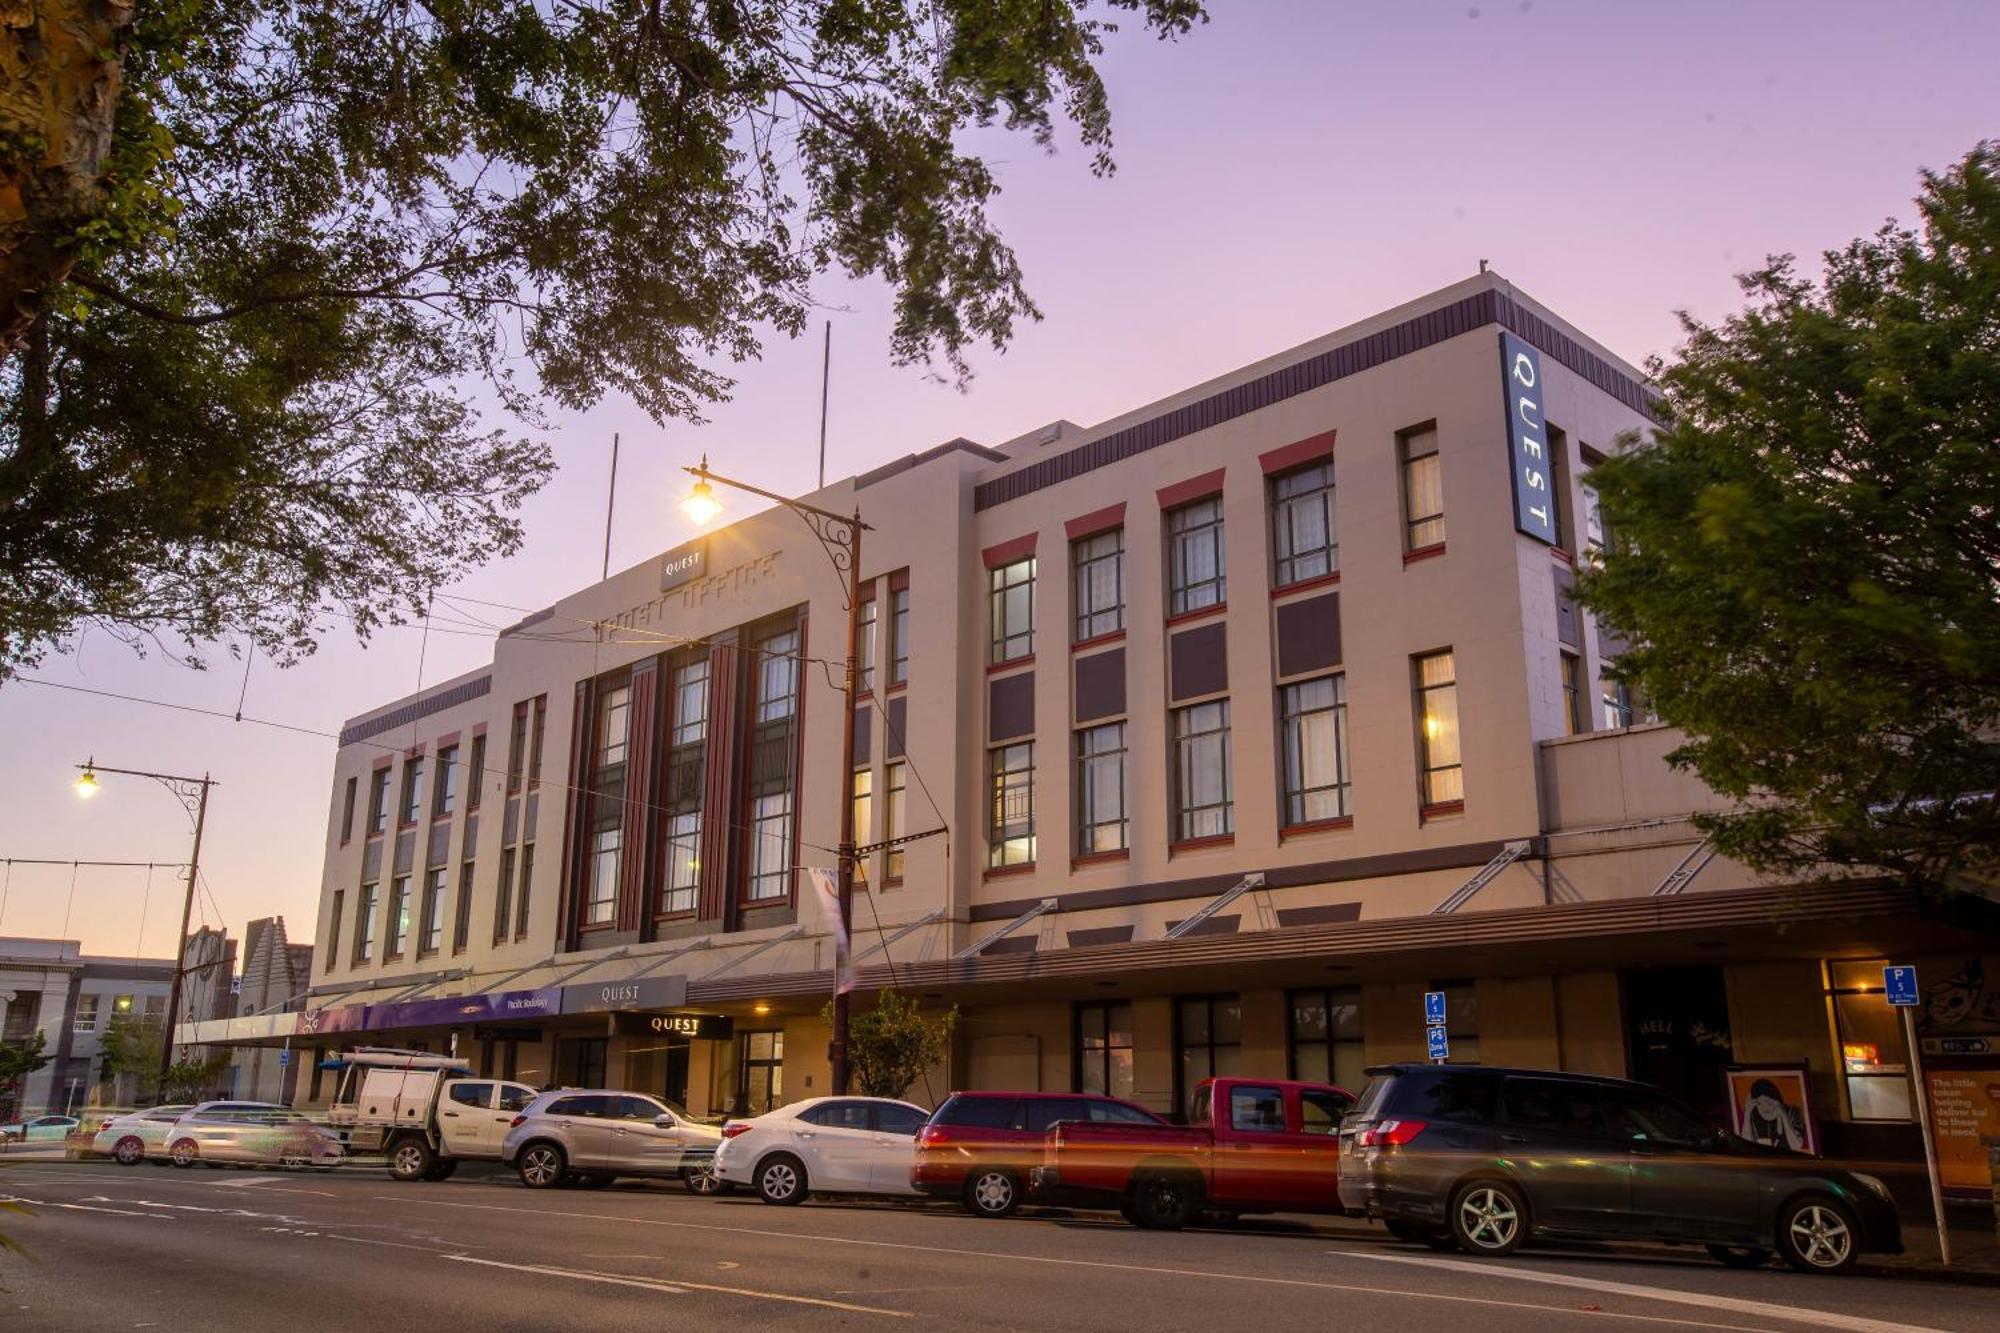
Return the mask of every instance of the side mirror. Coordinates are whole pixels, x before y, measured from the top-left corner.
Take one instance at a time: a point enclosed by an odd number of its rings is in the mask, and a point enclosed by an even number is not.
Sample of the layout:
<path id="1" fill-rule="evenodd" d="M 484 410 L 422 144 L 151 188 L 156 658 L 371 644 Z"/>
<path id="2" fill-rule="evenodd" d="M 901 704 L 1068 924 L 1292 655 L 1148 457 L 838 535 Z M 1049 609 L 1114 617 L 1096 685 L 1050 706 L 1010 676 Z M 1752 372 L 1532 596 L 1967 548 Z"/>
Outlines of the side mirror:
<path id="1" fill-rule="evenodd" d="M 653 1123 L 655 1127 L 664 1128 L 674 1128 L 676 1123 L 673 1116 L 662 1112 L 654 1117 Z"/>

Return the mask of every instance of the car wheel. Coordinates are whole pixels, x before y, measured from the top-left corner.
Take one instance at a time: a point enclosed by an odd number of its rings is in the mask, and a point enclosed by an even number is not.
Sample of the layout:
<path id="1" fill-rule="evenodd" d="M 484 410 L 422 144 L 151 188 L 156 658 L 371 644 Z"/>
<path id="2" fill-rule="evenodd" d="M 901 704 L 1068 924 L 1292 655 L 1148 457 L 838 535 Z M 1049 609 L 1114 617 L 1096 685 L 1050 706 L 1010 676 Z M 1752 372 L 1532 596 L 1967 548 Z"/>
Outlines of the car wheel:
<path id="1" fill-rule="evenodd" d="M 145 1153 L 143 1141 L 134 1136 L 127 1136 L 120 1139 L 114 1146 L 113 1157 L 119 1164 L 127 1166 L 137 1165 L 144 1159 Z"/>
<path id="2" fill-rule="evenodd" d="M 518 1172 L 523 1184 L 529 1188 L 540 1189 L 553 1188 L 564 1182 L 567 1171 L 566 1157 L 558 1146 L 548 1143 L 536 1143 L 523 1150 L 518 1160 Z"/>
<path id="3" fill-rule="evenodd" d="M 709 1158 L 689 1167 L 683 1175 L 684 1186 L 689 1193 L 698 1196 L 718 1196 L 728 1193 L 733 1188 L 727 1183 L 716 1178 L 713 1159 Z"/>
<path id="4" fill-rule="evenodd" d="M 1518 1187 L 1500 1180 L 1476 1180 L 1462 1187 L 1454 1196 L 1450 1210 L 1450 1226 L 1456 1245 L 1467 1253 L 1484 1256 L 1501 1256 L 1511 1254 L 1520 1247 L 1528 1232 L 1528 1214 L 1525 1200 Z"/>
<path id="5" fill-rule="evenodd" d="M 1772 1257 L 1772 1251 L 1757 1247 L 1711 1244 L 1705 1247 L 1714 1259 L 1725 1266 L 1736 1269 L 1758 1269 L 1766 1265 Z"/>
<path id="6" fill-rule="evenodd" d="M 425 1172 L 423 1179 L 427 1181 L 438 1182 L 448 1179 L 455 1173 L 459 1165 L 458 1159 L 452 1158 L 440 1158 Z"/>
<path id="7" fill-rule="evenodd" d="M 436 1164 L 436 1156 L 426 1141 L 419 1137 L 410 1136 L 399 1139 L 389 1152 L 388 1166 L 392 1179 L 407 1182 L 425 1179 Z"/>
<path id="8" fill-rule="evenodd" d="M 175 1167 L 185 1169 L 193 1167 L 199 1159 L 198 1145 L 191 1139 L 181 1139 L 172 1144 L 170 1151 L 171 1159 Z"/>
<path id="9" fill-rule="evenodd" d="M 1838 1273 L 1852 1266 L 1858 1256 L 1856 1225 L 1852 1214 L 1842 1205 L 1823 1195 L 1791 1201 L 1781 1210 L 1776 1230 L 1779 1252 L 1788 1265 L 1799 1271 L 1817 1273 Z"/>
<path id="10" fill-rule="evenodd" d="M 975 1171 L 969 1176 L 965 1185 L 964 1200 L 966 1208 L 975 1215 L 983 1218 L 1004 1219 L 1014 1214 L 1020 1206 L 1021 1194 L 1019 1182 L 1011 1172 L 997 1167 Z"/>
<path id="11" fill-rule="evenodd" d="M 806 1198 L 809 1191 L 805 1169 L 798 1159 L 788 1154 L 776 1154 L 764 1160 L 757 1168 L 756 1179 L 759 1194 L 766 1203 L 786 1206 L 798 1204 Z"/>
<path id="12" fill-rule="evenodd" d="M 1179 1230 L 1195 1219 L 1201 1204 L 1201 1189 L 1197 1180 L 1182 1171 L 1154 1171 L 1140 1175 L 1132 1185 L 1132 1210 L 1138 1225 L 1148 1229 Z"/>

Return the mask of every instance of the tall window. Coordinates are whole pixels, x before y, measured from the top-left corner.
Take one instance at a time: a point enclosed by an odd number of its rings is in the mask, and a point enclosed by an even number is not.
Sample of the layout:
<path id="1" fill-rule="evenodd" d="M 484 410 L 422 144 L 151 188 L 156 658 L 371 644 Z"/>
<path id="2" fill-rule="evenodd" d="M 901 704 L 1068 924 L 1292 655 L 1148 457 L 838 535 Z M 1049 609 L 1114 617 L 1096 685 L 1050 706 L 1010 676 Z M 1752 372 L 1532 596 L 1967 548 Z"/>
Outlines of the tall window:
<path id="1" fill-rule="evenodd" d="M 1553 425 L 1546 425 L 1550 488 L 1555 501 L 1554 514 L 1556 531 L 1554 545 L 1559 548 L 1573 551 L 1576 531 L 1569 483 L 1568 446 L 1566 433 Z"/>
<path id="2" fill-rule="evenodd" d="M 1226 569 L 1222 501 L 1220 495 L 1172 511 L 1168 518 L 1169 548 L 1169 614 L 1174 615 L 1221 604 L 1226 600 Z"/>
<path id="3" fill-rule="evenodd" d="M 507 848 L 502 851 L 499 866 L 499 875 L 495 901 L 495 912 L 493 940 L 496 945 L 504 943 L 509 938 L 511 910 L 514 890 L 517 854 L 515 848 Z"/>
<path id="4" fill-rule="evenodd" d="M 409 876 L 399 876 L 393 879 L 389 907 L 385 957 L 393 959 L 401 956 L 407 946 L 411 921 L 410 880 Z"/>
<path id="5" fill-rule="evenodd" d="M 1123 627 L 1123 529 L 1113 529 L 1076 541 L 1072 546 L 1076 616 L 1075 641 L 1082 642 L 1115 632 Z"/>
<path id="6" fill-rule="evenodd" d="M 1290 995 L 1288 1040 L 1291 1078 L 1311 1082 L 1330 1083 L 1354 1093 L 1367 1083 L 1361 1015 L 1361 990 L 1358 986 L 1295 991 Z"/>
<path id="7" fill-rule="evenodd" d="M 535 843 L 529 842 L 524 845 L 521 851 L 519 879 L 515 910 L 514 937 L 518 941 L 527 935 L 535 858 Z"/>
<path id="8" fill-rule="evenodd" d="M 739 1076 L 736 1115 L 760 1115 L 780 1105 L 783 1100 L 782 1074 L 784 1034 L 780 1031 L 741 1032 L 738 1038 Z"/>
<path id="9" fill-rule="evenodd" d="M 421 756 L 406 760 L 403 771 L 400 810 L 400 821 L 405 824 L 412 824 L 417 821 L 421 812 L 421 792 L 424 761 Z"/>
<path id="10" fill-rule="evenodd" d="M 392 777 L 392 770 L 386 765 L 373 771 L 371 781 L 367 832 L 372 835 L 384 832 L 387 826 L 390 810 L 390 792 Z"/>
<path id="11" fill-rule="evenodd" d="M 1078 855 L 1086 855 L 1123 850 L 1128 847 L 1128 818 L 1126 800 L 1126 753 L 1125 724 L 1120 721 L 1077 731 Z"/>
<path id="12" fill-rule="evenodd" d="M 605 691 L 599 706 L 599 721 L 597 741 L 597 764 L 600 769 L 622 764 L 626 759 L 629 737 L 631 692 L 629 686 L 621 686 Z"/>
<path id="13" fill-rule="evenodd" d="M 751 874 L 748 897 L 754 901 L 783 899 L 789 895 L 791 886 L 792 794 L 788 789 L 756 797 L 753 806 Z"/>
<path id="14" fill-rule="evenodd" d="M 861 603 L 857 613 L 857 692 L 868 692 L 874 689 L 878 655 L 876 638 L 879 621 L 879 604 L 875 598 L 871 597 Z"/>
<path id="15" fill-rule="evenodd" d="M 1036 568 L 1036 557 L 1028 557 L 989 571 L 991 631 L 991 661 L 997 663 L 1023 658 L 1033 653 L 1034 590 Z"/>
<path id="16" fill-rule="evenodd" d="M 102 999 L 102 995 L 97 993 L 85 993 L 78 996 L 73 1025 L 73 1030 L 77 1032 L 94 1032 L 98 1023 Z"/>
<path id="17" fill-rule="evenodd" d="M 460 776 L 458 760 L 459 746 L 453 745 L 439 749 L 437 773 L 434 784 L 432 817 L 449 816 L 455 809 Z"/>
<path id="18" fill-rule="evenodd" d="M 1346 704 L 1343 675 L 1332 675 L 1279 688 L 1284 757 L 1284 823 L 1290 827 L 1344 817 L 1351 814 Z"/>
<path id="19" fill-rule="evenodd" d="M 510 728 L 507 775 L 507 791 L 511 794 L 521 790 L 525 771 L 531 702 L 524 701 L 515 705 Z"/>
<path id="20" fill-rule="evenodd" d="M 547 700 L 546 694 L 534 698 L 532 724 L 529 743 L 527 782 L 529 790 L 533 790 L 540 782 L 546 728 Z"/>
<path id="21" fill-rule="evenodd" d="M 898 588 L 890 593 L 891 608 L 889 630 L 890 671 L 889 678 L 891 685 L 906 682 L 909 674 L 910 598 L 909 588 Z"/>
<path id="22" fill-rule="evenodd" d="M 1187 841 L 1233 833 L 1233 813 L 1229 701 L 1218 700 L 1175 710 L 1172 716 L 1176 759 L 1176 841 Z"/>
<path id="23" fill-rule="evenodd" d="M 1406 532 L 1405 549 L 1413 552 L 1445 542 L 1445 529 L 1441 463 L 1435 426 L 1407 432 L 1399 437 Z"/>
<path id="24" fill-rule="evenodd" d="M 1584 708 L 1581 657 L 1564 651 L 1559 655 L 1566 735 L 1576 735 L 1589 730 Z"/>
<path id="25" fill-rule="evenodd" d="M 797 695 L 800 636 L 797 628 L 786 628 L 757 640 L 755 726 L 751 739 L 751 818 L 747 898 L 754 902 L 780 901 L 790 896 L 792 885 Z"/>
<path id="26" fill-rule="evenodd" d="M 455 906 L 452 950 L 454 954 L 462 952 L 468 947 L 471 916 L 471 908 L 475 877 L 475 864 L 471 859 L 462 862 Z"/>
<path id="27" fill-rule="evenodd" d="M 669 745 L 678 746 L 703 742 L 706 735 L 707 701 L 709 666 L 708 657 L 700 656 L 687 661 L 675 671 Z"/>
<path id="28" fill-rule="evenodd" d="M 466 806 L 468 810 L 476 810 L 480 808 L 484 778 L 487 747 L 486 736 L 483 732 L 473 737 L 466 773 Z"/>
<path id="29" fill-rule="evenodd" d="M 989 866 L 994 868 L 1030 864 L 1036 860 L 1032 782 L 1033 746 L 1031 741 L 993 748 L 989 754 Z"/>
<path id="30" fill-rule="evenodd" d="M 699 846 L 701 831 L 702 785 L 705 772 L 706 730 L 709 659 L 698 655 L 687 658 L 675 669 L 669 727 L 669 753 L 667 777 L 664 862 L 659 910 L 668 915 L 695 911 L 699 877 Z"/>
<path id="31" fill-rule="evenodd" d="M 1601 504 L 1597 490 L 1591 483 L 1586 472 L 1578 487 L 1583 505 L 1582 532 L 1582 555 L 1590 562 L 1596 562 L 1609 541 L 1601 509 Z"/>
<path id="32" fill-rule="evenodd" d="M 795 712 L 799 639 L 797 631 L 788 631 L 765 638 L 757 646 L 759 679 L 756 709 L 756 720 L 761 723 L 789 719 Z"/>
<path id="33" fill-rule="evenodd" d="M 1180 997 L 1176 1002 L 1176 1107 L 1185 1110 L 1190 1094 L 1201 1080 L 1213 1077 L 1231 1077 L 1241 1072 L 1241 1005 L 1237 996 Z"/>
<path id="34" fill-rule="evenodd" d="M 863 845 L 873 841 L 873 768 L 857 768 L 852 775 L 851 791 L 853 830 L 853 840 L 856 845 Z"/>
<path id="35" fill-rule="evenodd" d="M 695 910 L 698 885 L 700 814 L 697 810 L 674 813 L 667 818 L 666 862 L 660 911 L 667 914 L 690 913 Z"/>
<path id="36" fill-rule="evenodd" d="M 905 802 L 907 778 L 906 761 L 896 760 L 885 763 L 884 840 L 900 837 L 907 831 Z M 885 853 L 885 881 L 901 881 L 905 868 L 904 848 L 892 847 Z"/>
<path id="37" fill-rule="evenodd" d="M 1076 1034 L 1074 1048 L 1077 1053 L 1074 1088 L 1078 1092 L 1130 1098 L 1134 1091 L 1132 1006 L 1128 1001 L 1078 1004 L 1075 1009 Z"/>
<path id="38" fill-rule="evenodd" d="M 622 845 L 622 828 L 612 827 L 596 831 L 592 845 L 589 889 L 584 912 L 584 925 L 609 924 L 614 920 Z"/>
<path id="39" fill-rule="evenodd" d="M 1453 653 L 1446 651 L 1417 657 L 1414 663 L 1423 803 L 1429 807 L 1463 800 L 1459 718 Z"/>
<path id="40" fill-rule="evenodd" d="M 1275 554 L 1274 586 L 1280 587 L 1330 574 L 1338 570 L 1338 553 L 1334 517 L 1334 489 L 1333 466 L 1331 460 L 1279 475 L 1272 482 L 1273 547 Z"/>
<path id="41" fill-rule="evenodd" d="M 333 896 L 327 939 L 329 943 L 323 952 L 325 959 L 322 971 L 329 974 L 333 971 L 338 952 L 338 942 L 341 936 L 345 896 L 345 890 L 335 889 Z"/>
<path id="42" fill-rule="evenodd" d="M 351 839 L 357 798 L 358 777 L 349 777 L 345 785 L 342 811 L 340 840 L 344 843 Z"/>
<path id="43" fill-rule="evenodd" d="M 446 868 L 438 867 L 427 872 L 419 920 L 418 947 L 420 954 L 435 954 L 441 949 L 443 940 L 443 913 L 446 878 Z"/>
<path id="44" fill-rule="evenodd" d="M 1833 1009 L 1840 1048 L 1842 1074 L 1851 1118 L 1858 1121 L 1908 1121 L 1914 1115 L 1908 1066 L 1908 1050 L 1897 1012 L 1887 1004 L 1883 989 L 1883 959 L 1862 961 L 1837 960 L 1826 963 L 1825 988 Z"/>

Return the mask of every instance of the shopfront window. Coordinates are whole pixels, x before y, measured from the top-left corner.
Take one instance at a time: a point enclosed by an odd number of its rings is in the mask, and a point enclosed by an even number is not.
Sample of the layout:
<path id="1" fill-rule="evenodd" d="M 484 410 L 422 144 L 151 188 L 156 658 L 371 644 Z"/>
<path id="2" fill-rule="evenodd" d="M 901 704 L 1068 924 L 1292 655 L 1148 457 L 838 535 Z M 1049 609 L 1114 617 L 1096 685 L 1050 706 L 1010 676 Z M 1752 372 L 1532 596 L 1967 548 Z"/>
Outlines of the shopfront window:
<path id="1" fill-rule="evenodd" d="M 1077 1092 L 1129 1098 L 1133 1095 L 1133 1035 L 1132 1006 L 1127 1001 L 1079 1004 L 1076 1008 L 1076 1049 L 1078 1058 L 1074 1087 Z"/>
<path id="2" fill-rule="evenodd" d="M 1358 986 L 1293 991 L 1289 1008 L 1289 1053 L 1291 1077 L 1302 1081 L 1330 1083 L 1354 1093 L 1367 1085 L 1361 1021 L 1361 991 Z"/>
<path id="3" fill-rule="evenodd" d="M 1241 1068 L 1241 1005 L 1237 995 L 1183 997 L 1176 1001 L 1176 1107 L 1185 1107 L 1196 1086 L 1205 1078 L 1237 1076 Z"/>
<path id="4" fill-rule="evenodd" d="M 760 1115 L 780 1105 L 783 1100 L 782 1069 L 784 1049 L 783 1031 L 755 1031 L 738 1034 L 739 1078 L 735 1115 Z"/>
<path id="5" fill-rule="evenodd" d="M 1850 1118 L 1857 1121 L 1908 1121 L 1914 1118 L 1907 1049 L 1899 1014 L 1887 1002 L 1883 987 L 1884 959 L 1864 961 L 1834 960 L 1825 965 L 1827 995 L 1834 1015 L 1843 1082 Z"/>

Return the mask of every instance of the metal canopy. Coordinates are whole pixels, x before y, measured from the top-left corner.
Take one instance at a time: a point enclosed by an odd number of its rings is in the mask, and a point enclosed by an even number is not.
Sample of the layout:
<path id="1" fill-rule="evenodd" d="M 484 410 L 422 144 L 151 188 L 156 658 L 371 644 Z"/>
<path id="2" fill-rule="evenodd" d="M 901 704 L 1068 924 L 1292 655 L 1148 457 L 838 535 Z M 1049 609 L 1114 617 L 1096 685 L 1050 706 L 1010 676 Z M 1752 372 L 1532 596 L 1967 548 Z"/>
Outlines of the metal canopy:
<path id="1" fill-rule="evenodd" d="M 556 956 L 552 954 L 543 959 L 513 972 L 470 993 L 475 994 L 489 993 L 502 986 L 541 968 L 553 965 Z"/>
<path id="2" fill-rule="evenodd" d="M 1652 896 L 1674 896 L 1683 891 L 1717 854 L 1709 839 L 1705 838 L 1691 849 L 1687 854 L 1652 891 Z"/>
<path id="3" fill-rule="evenodd" d="M 1048 896 L 1004 926 L 992 932 L 954 955 L 952 961 L 962 961 L 976 956 L 992 944 L 1046 913 L 1058 909 L 1058 898 Z"/>
<path id="4" fill-rule="evenodd" d="M 635 981 L 649 975 L 669 963 L 691 952 L 714 947 L 715 941 L 713 937 L 703 936 L 675 949 L 647 960 L 645 965 L 623 978 L 624 981 Z"/>
<path id="5" fill-rule="evenodd" d="M 1263 888 L 1266 876 L 1260 872 L 1254 872 L 1246 875 L 1232 887 L 1212 899 L 1192 915 L 1178 923 L 1166 932 L 1164 938 L 1171 940 L 1180 938 L 1190 933 L 1220 910 L 1250 890 Z"/>
<path id="6" fill-rule="evenodd" d="M 702 981 L 711 980 L 724 974 L 759 956 L 775 946 L 796 938 L 804 933 L 803 926 L 794 926 L 784 933 L 766 941 L 746 953 L 728 961 L 718 968 L 702 977 Z"/>
<path id="7" fill-rule="evenodd" d="M 601 965 L 622 959 L 630 953 L 630 947 L 626 946 L 617 949 L 601 957 L 589 960 L 545 984 L 552 986 L 565 984 Z"/>
<path id="8" fill-rule="evenodd" d="M 1509 842 L 1481 869 L 1432 910 L 1432 915 L 1446 915 L 1454 913 L 1507 868 L 1531 850 L 1531 840 L 1524 839 Z"/>
<path id="9" fill-rule="evenodd" d="M 884 952 L 892 945 L 918 930 L 939 920 L 945 915 L 943 909 L 937 909 L 910 923 L 853 957 L 852 962 L 855 965 L 879 952 Z"/>

